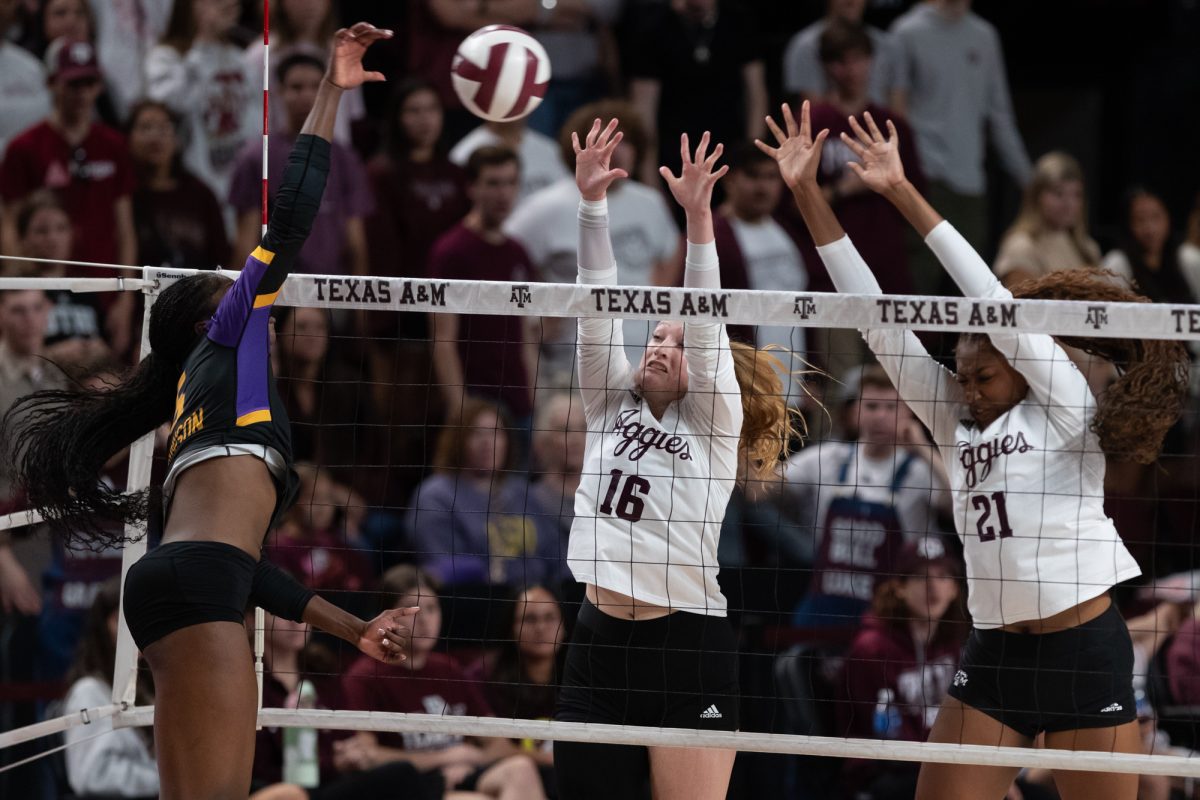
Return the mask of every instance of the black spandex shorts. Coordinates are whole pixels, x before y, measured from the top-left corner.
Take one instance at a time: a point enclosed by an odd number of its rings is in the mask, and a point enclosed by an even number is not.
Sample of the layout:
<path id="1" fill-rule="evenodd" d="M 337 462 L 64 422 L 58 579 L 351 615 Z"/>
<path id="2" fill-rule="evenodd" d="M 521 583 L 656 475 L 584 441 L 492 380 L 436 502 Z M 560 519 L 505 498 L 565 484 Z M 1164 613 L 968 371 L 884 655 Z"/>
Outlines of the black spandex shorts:
<path id="1" fill-rule="evenodd" d="M 737 652 L 735 639 L 728 618 L 677 612 L 648 621 L 628 621 L 607 615 L 585 600 L 569 645 L 556 715 L 557 720 L 707 730 L 734 731 L 739 725 Z"/>
<path id="2" fill-rule="evenodd" d="M 174 542 L 161 545 L 151 550 L 128 570 L 124 588 L 124 614 L 134 639 L 141 650 L 174 631 L 197 624 L 220 621 L 243 622 L 250 595 L 257 561 L 238 547 L 220 542 Z"/>
<path id="3" fill-rule="evenodd" d="M 1025 736 L 1033 737 L 1040 733 L 1117 726 L 1136 719 L 1135 698 L 1132 685 L 1133 651 L 1128 627 L 1114 605 L 1100 616 L 1079 626 L 1049 634 L 1018 634 L 997 629 L 973 630 L 964 649 L 948 695 L 996 719 Z"/>

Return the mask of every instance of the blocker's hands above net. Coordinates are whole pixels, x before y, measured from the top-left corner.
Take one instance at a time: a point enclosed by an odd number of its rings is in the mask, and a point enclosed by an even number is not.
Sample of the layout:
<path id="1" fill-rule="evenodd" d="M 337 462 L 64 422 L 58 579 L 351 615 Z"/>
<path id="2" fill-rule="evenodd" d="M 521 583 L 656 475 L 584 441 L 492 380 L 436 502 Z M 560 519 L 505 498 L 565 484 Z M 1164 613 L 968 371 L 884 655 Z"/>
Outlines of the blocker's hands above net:
<path id="1" fill-rule="evenodd" d="M 353 89 L 367 82 L 386 81 L 385 76 L 381 72 L 365 71 L 362 66 L 362 59 L 366 51 L 374 42 L 393 37 L 393 31 L 379 29 L 369 23 L 359 22 L 351 27 L 340 29 L 334 34 L 330 57 L 326 73 L 326 79 L 335 86 L 344 89 Z"/>
<path id="2" fill-rule="evenodd" d="M 829 133 L 828 129 L 822 129 L 814 138 L 811 133 L 810 106 L 808 101 L 804 101 L 801 108 L 799 125 L 788 104 L 782 104 L 781 113 L 786 129 L 785 133 L 770 115 L 764 119 L 779 147 L 771 147 L 757 138 L 754 145 L 777 162 L 782 177 L 789 189 L 794 190 L 801 185 L 807 184 L 816 185 L 823 144 Z"/>
<path id="3" fill-rule="evenodd" d="M 847 118 L 855 136 L 843 132 L 839 138 L 859 157 L 859 162 L 848 162 L 848 166 L 872 190 L 881 194 L 905 184 L 906 178 L 899 152 L 899 138 L 895 127 L 890 119 L 885 121 L 889 134 L 885 138 L 869 112 L 864 112 L 865 129 L 853 115 Z"/>
<path id="4" fill-rule="evenodd" d="M 405 619 L 414 616 L 420 609 L 416 607 L 387 610 L 365 624 L 356 645 L 361 652 L 384 663 L 398 663 L 406 660 L 405 653 L 408 649 L 411 636 L 411 628 L 405 623 Z"/>
<path id="5" fill-rule="evenodd" d="M 714 171 L 715 164 L 723 152 L 723 144 L 718 143 L 709 155 L 710 134 L 707 130 L 703 135 L 693 157 L 689 144 L 689 139 L 686 133 L 681 135 L 680 143 L 682 168 L 680 176 L 674 176 L 666 166 L 660 167 L 659 173 L 667 183 L 670 190 L 677 203 L 687 212 L 706 212 L 710 209 L 713 188 L 718 180 L 728 172 L 729 166 L 725 165 Z"/>
<path id="6" fill-rule="evenodd" d="M 572 132 L 572 143 L 576 159 L 576 182 L 583 199 L 590 201 L 597 201 L 605 197 L 608 187 L 617 179 L 629 177 L 625 170 L 610 168 L 612 155 L 624 135 L 618 130 L 619 120 L 613 118 L 606 127 L 601 128 L 601 120 L 597 117 L 585 139 L 585 145 L 581 146 L 577 133 Z"/>

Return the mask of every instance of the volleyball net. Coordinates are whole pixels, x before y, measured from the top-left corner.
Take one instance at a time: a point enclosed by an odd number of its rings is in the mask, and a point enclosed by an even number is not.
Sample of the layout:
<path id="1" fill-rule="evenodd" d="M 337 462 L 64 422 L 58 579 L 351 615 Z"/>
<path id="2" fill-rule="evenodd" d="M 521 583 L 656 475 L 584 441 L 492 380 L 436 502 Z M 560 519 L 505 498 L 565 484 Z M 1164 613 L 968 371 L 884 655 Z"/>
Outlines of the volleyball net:
<path id="1" fill-rule="evenodd" d="M 1146 743 L 1144 755 L 924 743 L 924 736 L 955 674 L 959 648 L 969 631 L 961 557 L 935 448 L 916 435 L 905 410 L 874 386 L 858 329 L 917 330 L 933 355 L 950 365 L 957 333 L 1036 332 L 1068 337 L 1200 342 L 1200 307 L 1190 305 L 975 299 L 306 275 L 291 276 L 277 301 L 276 375 L 292 421 L 302 488 L 298 504 L 267 537 L 266 555 L 327 598 L 365 619 L 404 598 L 395 583 L 407 565 L 432 576 L 440 620 L 420 661 L 437 665 L 418 676 L 402 666 L 364 665 L 350 645 L 261 615 L 248 625 L 265 686 L 258 720 L 263 727 L 372 732 L 380 743 L 410 749 L 446 746 L 467 737 L 503 737 L 536 751 L 553 740 L 738 749 L 743 752 L 889 761 L 961 763 L 1200 777 L 1200 708 L 1190 706 L 1185 637 L 1194 637 L 1197 483 L 1195 394 L 1191 395 L 1157 465 L 1143 469 L 1110 464 L 1109 510 L 1144 576 L 1114 591 L 1138 648 L 1135 682 Z M 609 477 L 580 475 L 588 428 L 573 372 L 572 332 L 579 317 L 621 320 L 633 364 L 654 321 L 718 322 L 794 351 L 797 374 L 784 384 L 788 400 L 808 423 L 809 443 L 791 442 L 787 481 L 735 490 L 722 529 L 719 580 L 738 639 L 740 731 L 732 733 L 636 725 L 581 724 L 550 721 L 566 643 L 583 599 L 565 564 L 577 482 Z M 116 727 L 150 725 L 154 709 L 135 704 L 139 654 L 121 621 L 111 704 L 80 710 L 0 734 L 0 749 L 111 718 Z M 140 353 L 148 353 L 149 312 L 160 292 L 187 272 L 148 267 L 117 278 L 0 278 L 0 291 L 141 292 L 145 299 Z M 165 461 L 151 433 L 131 446 L 125 489 L 150 487 Z M 457 320 L 451 348 L 462 360 L 465 387 L 444 386 L 436 320 Z M 860 646 L 867 628 L 915 648 L 911 663 L 891 651 Z M 632 512 L 639 499 L 615 484 L 602 500 L 602 513 Z M 670 447 L 671 432 L 630 427 L 630 447 Z M 116 553 L 122 575 L 160 535 L 151 532 Z M 318 686 L 315 708 L 283 688 L 297 672 Z M 0 529 L 37 529 L 37 514 L 20 510 L 0 518 Z M 945 577 L 951 600 L 935 602 L 934 577 Z M 997 507 L 993 524 L 1003 540 L 1010 510 Z M 878 450 L 869 466 L 858 448 L 873 437 Z M 530 368 L 522 385 L 509 385 L 521 359 Z M 910 644 L 922 624 L 929 639 Z"/>

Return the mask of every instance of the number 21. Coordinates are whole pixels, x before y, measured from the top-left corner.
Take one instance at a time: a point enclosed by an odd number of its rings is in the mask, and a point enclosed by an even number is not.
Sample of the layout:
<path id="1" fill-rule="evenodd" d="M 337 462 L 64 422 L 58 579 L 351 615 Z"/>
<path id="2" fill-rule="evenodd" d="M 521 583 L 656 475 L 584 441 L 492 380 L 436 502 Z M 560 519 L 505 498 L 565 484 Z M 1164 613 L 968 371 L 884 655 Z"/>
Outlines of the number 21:
<path id="1" fill-rule="evenodd" d="M 995 540 L 997 532 L 993 526 L 986 524 L 990 518 L 994 506 L 999 524 L 999 538 L 1007 538 L 1012 536 L 1013 532 L 1010 526 L 1007 511 L 1005 493 L 1000 490 L 989 495 L 981 494 L 971 496 L 971 504 L 976 510 L 981 512 L 976 522 L 977 531 L 980 541 L 986 542 Z"/>

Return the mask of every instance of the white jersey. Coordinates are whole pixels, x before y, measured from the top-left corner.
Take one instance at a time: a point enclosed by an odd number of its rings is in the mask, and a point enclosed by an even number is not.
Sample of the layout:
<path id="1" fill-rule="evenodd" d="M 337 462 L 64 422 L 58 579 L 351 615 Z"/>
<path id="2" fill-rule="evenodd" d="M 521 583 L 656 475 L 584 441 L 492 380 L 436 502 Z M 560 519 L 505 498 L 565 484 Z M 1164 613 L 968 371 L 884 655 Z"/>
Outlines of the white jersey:
<path id="1" fill-rule="evenodd" d="M 913 412 L 930 428 L 950 473 L 956 528 L 963 542 L 969 588 L 968 606 L 976 628 L 989 628 L 1051 616 L 1104 593 L 1112 586 L 1141 573 L 1104 510 L 1105 456 L 1090 426 L 1097 404 L 1082 373 L 1049 335 L 990 332 L 991 343 L 1030 384 L 1026 398 L 982 430 L 971 420 L 953 373 L 934 362 L 912 331 L 872 330 L 865 333 L 869 345 Z M 967 297 L 994 299 L 1012 298 L 977 254 L 948 222 L 942 222 L 925 239 Z M 839 290 L 879 294 L 877 283 L 847 237 L 817 249 Z"/>
<path id="2" fill-rule="evenodd" d="M 580 318 L 578 326 L 579 376 L 588 429 L 582 477 L 576 495 L 568 563 L 575 578 L 655 605 L 715 616 L 726 616 L 726 601 L 717 583 L 719 533 L 737 475 L 737 457 L 742 418 L 741 398 L 724 324 L 703 322 L 685 324 L 685 345 L 689 391 L 657 420 L 634 391 L 633 368 L 623 349 L 621 320 Z M 614 285 L 618 279 L 607 236 L 607 214 L 581 203 L 580 283 Z M 685 284 L 692 287 L 720 288 L 714 243 L 701 246 L 689 245 Z M 595 239 L 603 237 L 606 255 L 598 257 Z"/>

